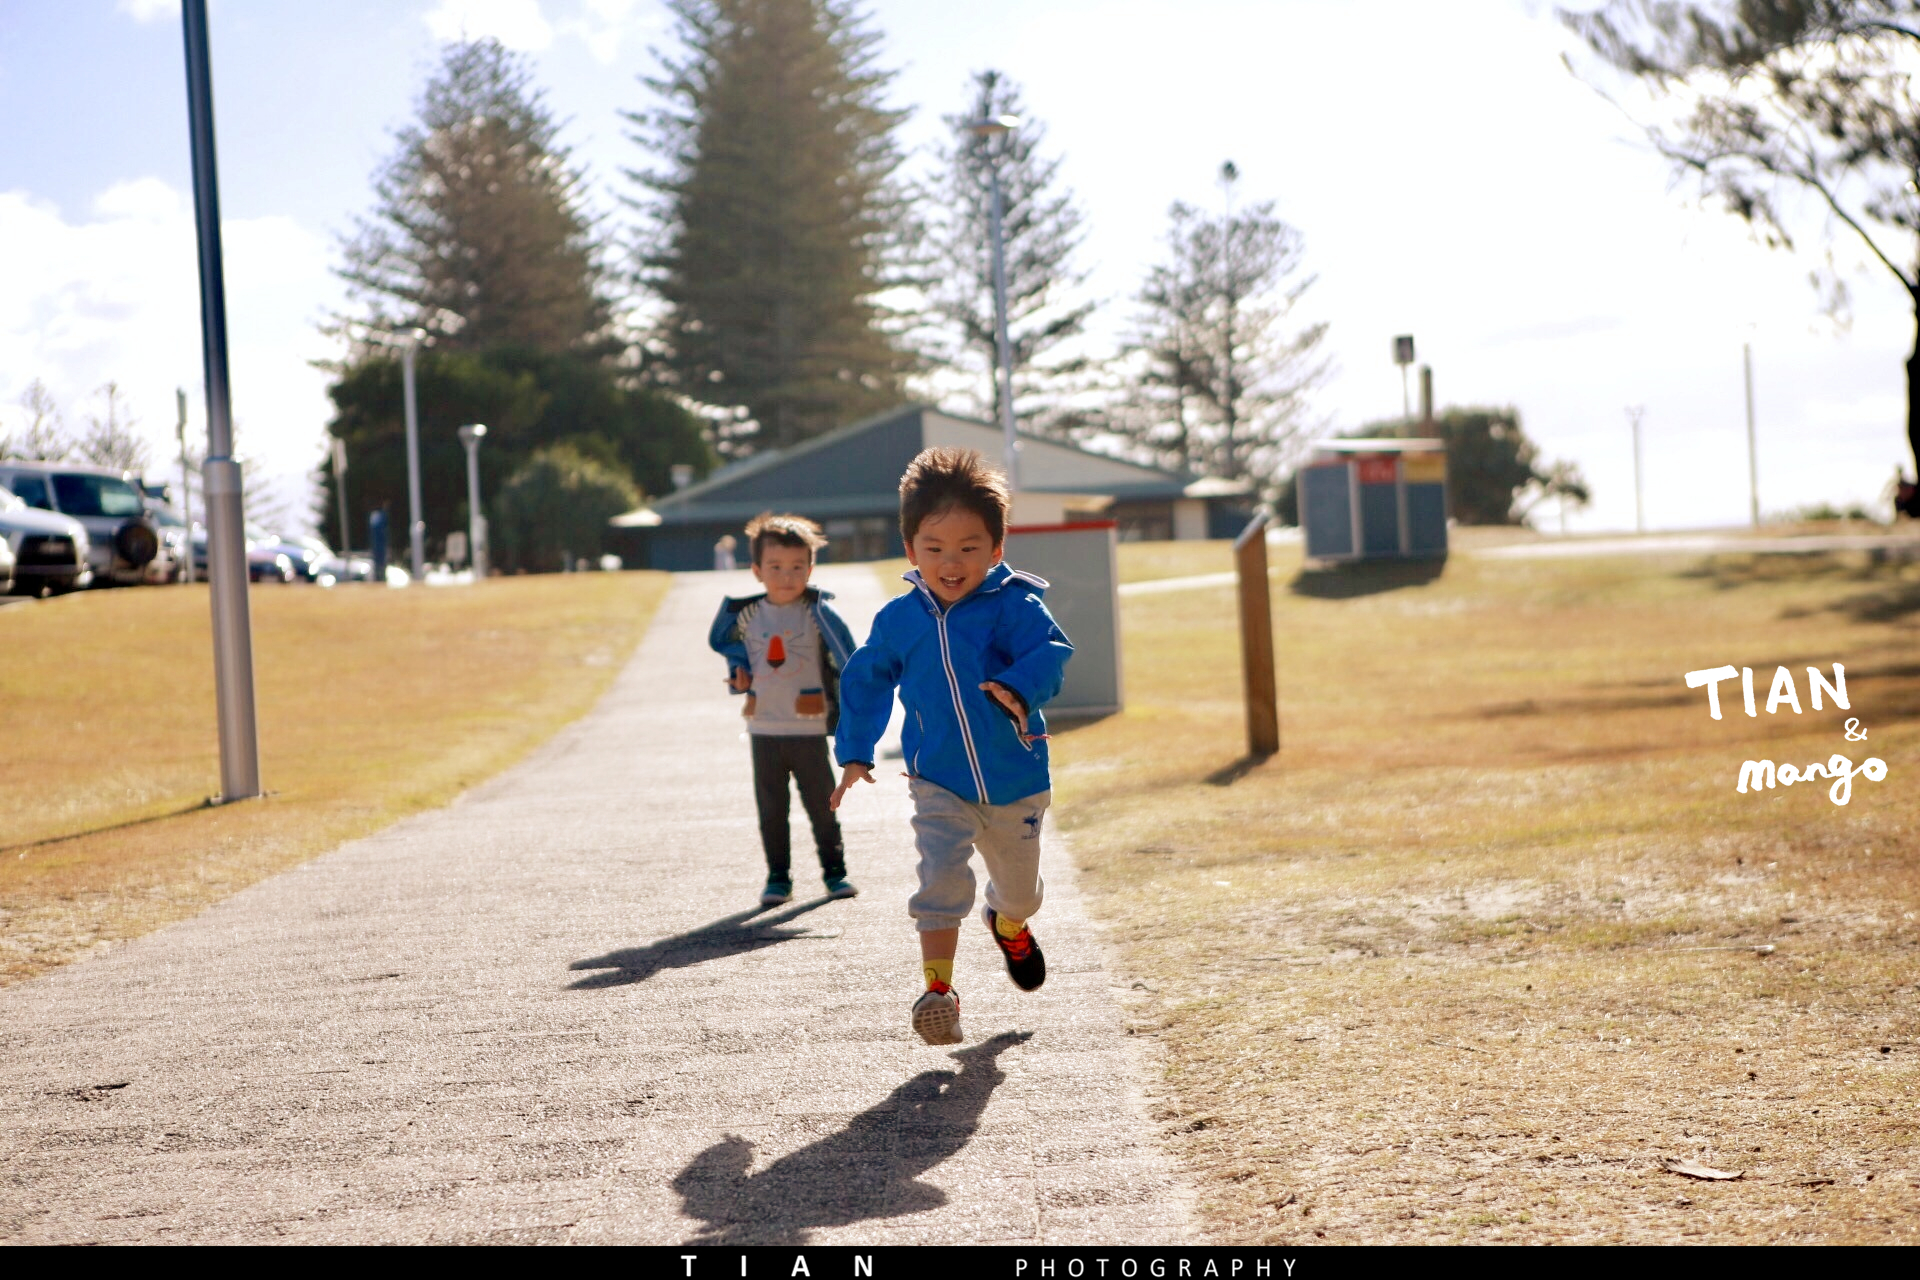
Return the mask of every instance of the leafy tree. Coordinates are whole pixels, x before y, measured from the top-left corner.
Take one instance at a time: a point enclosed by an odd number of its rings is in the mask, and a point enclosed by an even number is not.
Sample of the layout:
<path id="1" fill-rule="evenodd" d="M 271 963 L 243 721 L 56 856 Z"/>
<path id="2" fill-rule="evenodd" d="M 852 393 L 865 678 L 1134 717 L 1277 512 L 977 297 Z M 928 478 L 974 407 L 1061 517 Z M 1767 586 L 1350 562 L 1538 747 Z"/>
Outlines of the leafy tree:
<path id="1" fill-rule="evenodd" d="M 902 157 L 893 135 L 904 115 L 880 102 L 893 74 L 877 66 L 879 39 L 851 0 L 670 0 L 681 47 L 647 83 L 662 105 L 626 116 L 659 167 L 628 173 L 648 194 L 644 205 L 656 223 L 653 245 L 642 257 L 642 277 L 666 307 L 655 335 L 663 375 L 676 390 L 732 419 L 719 435 L 729 453 L 791 445 L 896 403 L 907 364 L 878 295 L 898 281 L 894 253 L 903 210 L 893 177 Z"/>
<path id="2" fill-rule="evenodd" d="M 66 432 L 62 416 L 54 399 L 42 380 L 35 378 L 25 389 L 18 402 L 26 417 L 26 427 L 17 435 L 10 432 L 0 436 L 0 459 L 11 458 L 30 461 L 65 461 L 72 455 L 74 445 Z"/>
<path id="3" fill-rule="evenodd" d="M 969 111 L 944 118 L 956 141 L 938 149 L 942 175 L 933 205 L 944 212 L 929 229 L 928 303 L 944 326 L 934 354 L 944 363 L 967 369 L 990 394 L 977 398 L 984 414 L 1001 421 L 990 234 L 991 185 L 996 169 L 1002 194 L 1008 327 L 1017 416 L 1042 433 L 1065 435 L 1076 414 L 1067 402 L 1089 371 L 1085 358 L 1042 359 L 1082 333 L 1096 304 L 1074 296 L 1087 278 L 1072 262 L 1084 238 L 1084 218 L 1071 192 L 1057 185 L 1060 160 L 1039 155 L 1045 132 L 1023 105 L 1019 86 L 996 70 L 975 73 Z M 1016 116 L 1022 123 L 1012 132 L 985 137 L 966 134 L 968 122 Z"/>
<path id="4" fill-rule="evenodd" d="M 668 491 L 672 465 L 686 462 L 702 473 L 712 466 L 712 455 L 694 415 L 663 395 L 630 384 L 610 365 L 523 348 L 506 348 L 482 354 L 429 349 L 416 357 L 421 453 L 423 517 L 433 538 L 466 526 L 468 515 L 464 448 L 458 442 L 457 427 L 479 421 L 489 426 L 479 455 L 483 501 L 490 505 L 504 482 L 538 450 L 563 443 L 640 482 L 649 493 Z M 330 392 L 337 410 L 330 434 L 347 442 L 349 493 L 358 512 L 385 506 L 396 519 L 407 511 L 407 478 L 401 372 L 397 359 L 373 358 L 347 368 Z M 331 538 L 339 538 L 335 477 L 329 464 L 315 476 L 323 492 L 315 511 Z M 349 546 L 364 530 L 346 530 Z"/>
<path id="5" fill-rule="evenodd" d="M 1234 479 L 1270 480 L 1295 449 L 1311 392 L 1329 367 L 1317 351 L 1327 329 L 1323 322 L 1287 332 L 1288 315 L 1315 279 L 1301 274 L 1305 247 L 1299 231 L 1275 216 L 1271 200 L 1236 213 L 1231 206 L 1239 171 L 1230 161 L 1220 171 L 1228 207 L 1217 216 L 1180 202 L 1171 207 L 1167 261 L 1152 268 L 1139 294 L 1138 332 L 1129 352 L 1142 369 L 1127 430 L 1150 453 L 1182 469 Z"/>
<path id="6" fill-rule="evenodd" d="M 1524 523 L 1526 512 L 1553 477 L 1538 466 L 1539 448 L 1523 431 L 1519 412 L 1511 407 L 1454 407 L 1437 416 L 1430 434 L 1446 441 L 1450 515 L 1463 525 L 1514 525 Z M 1367 424 L 1351 435 L 1362 438 L 1394 437 L 1403 433 L 1405 421 L 1398 419 Z M 1584 486 L 1575 466 L 1559 463 L 1562 484 Z"/>
<path id="7" fill-rule="evenodd" d="M 89 414 L 86 429 L 75 450 L 82 461 L 126 472 L 143 472 L 150 463 L 150 446 L 136 431 L 137 421 L 126 407 L 124 398 L 116 381 L 109 380 L 95 391 L 103 402 L 103 414 Z"/>
<path id="8" fill-rule="evenodd" d="M 508 480 L 499 494 L 493 525 L 507 571 L 555 571 L 567 568 L 567 557 L 598 559 L 610 519 L 636 505 L 641 495 L 623 471 L 566 443 L 537 451 Z"/>
<path id="9" fill-rule="evenodd" d="M 418 103 L 419 121 L 396 132 L 397 152 L 375 175 L 376 210 L 346 245 L 342 274 L 372 327 L 424 327 L 448 350 L 477 351 L 515 344 L 549 352 L 609 353 L 610 304 L 604 294 L 592 222 L 583 207 L 582 176 L 569 167 L 569 152 L 557 142 L 557 127 L 531 80 L 524 60 L 490 39 L 451 44 Z"/>
<path id="10" fill-rule="evenodd" d="M 1724 0 L 1704 4 L 1659 0 L 1614 0 L 1596 12 L 1560 16 L 1611 65 L 1645 82 L 1684 112 L 1673 123 L 1649 125 L 1647 135 L 1680 175 L 1691 177 L 1774 246 L 1794 246 L 1778 202 L 1786 190 L 1810 192 L 1855 235 L 1907 293 L 1917 318 L 1916 342 L 1907 364 L 1909 446 L 1920 462 L 1920 208 L 1920 108 L 1909 80 L 1920 45 L 1920 7 L 1908 0 Z M 1920 493 L 1904 482 L 1898 500 L 1907 515 L 1920 514 Z M 1833 306 L 1844 306 L 1844 287 L 1830 275 Z"/>

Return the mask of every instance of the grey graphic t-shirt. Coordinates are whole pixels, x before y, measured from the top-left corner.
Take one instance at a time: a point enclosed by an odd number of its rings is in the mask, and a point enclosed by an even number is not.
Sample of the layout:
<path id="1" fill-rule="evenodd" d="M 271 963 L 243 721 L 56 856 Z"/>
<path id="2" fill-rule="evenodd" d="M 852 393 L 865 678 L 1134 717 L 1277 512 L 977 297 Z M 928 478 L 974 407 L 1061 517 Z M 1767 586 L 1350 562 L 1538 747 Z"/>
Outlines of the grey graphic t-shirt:
<path id="1" fill-rule="evenodd" d="M 742 628 L 751 666 L 752 684 L 748 705 L 749 732 L 756 735 L 785 736 L 822 735 L 826 734 L 826 704 L 820 650 L 821 640 L 804 597 L 789 604 L 779 606 L 764 600 L 749 609 Z"/>

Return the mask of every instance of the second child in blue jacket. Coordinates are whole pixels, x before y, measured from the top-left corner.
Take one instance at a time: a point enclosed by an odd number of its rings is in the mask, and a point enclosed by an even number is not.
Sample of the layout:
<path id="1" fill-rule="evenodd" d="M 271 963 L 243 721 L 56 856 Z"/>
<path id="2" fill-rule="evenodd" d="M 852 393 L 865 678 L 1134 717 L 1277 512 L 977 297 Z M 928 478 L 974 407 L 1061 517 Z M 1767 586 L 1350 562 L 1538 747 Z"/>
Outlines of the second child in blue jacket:
<path id="1" fill-rule="evenodd" d="M 887 723 L 896 689 L 905 711 L 903 746 L 913 803 L 919 884 L 907 907 L 919 933 L 925 989 L 912 1008 L 912 1026 L 928 1044 L 960 1043 L 959 1000 L 951 981 L 960 925 L 974 905 L 973 852 L 978 851 L 989 875 L 982 914 L 1017 986 L 1030 992 L 1045 980 L 1045 959 L 1026 922 L 1041 906 L 1044 890 L 1040 870 L 1041 828 L 1050 799 L 1047 739 L 1041 708 L 1059 692 L 1071 645 L 1042 602 L 1046 581 L 1001 563 L 1010 502 L 1006 485 L 975 450 L 925 449 L 909 466 L 900 485 L 902 535 L 914 570 L 905 576 L 914 588 L 879 610 L 867 642 L 855 651 L 841 675 L 842 714 L 835 745 L 843 776 L 831 799 L 836 809 L 855 780 L 871 782 L 876 743 Z"/>
<path id="2" fill-rule="evenodd" d="M 729 688 L 745 695 L 759 825 L 769 873 L 760 904 L 773 907 L 792 898 L 789 779 L 797 785 L 812 827 L 826 892 L 832 898 L 854 897 L 857 891 L 847 877 L 842 832 L 830 802 L 833 778 L 826 742 L 835 731 L 839 712 L 839 677 L 854 647 L 849 629 L 829 604 L 830 594 L 808 584 L 817 549 L 826 544 L 818 526 L 800 516 L 765 514 L 746 525 L 755 577 L 767 588 L 761 595 L 724 600 L 711 628 L 710 645 L 727 659 Z"/>

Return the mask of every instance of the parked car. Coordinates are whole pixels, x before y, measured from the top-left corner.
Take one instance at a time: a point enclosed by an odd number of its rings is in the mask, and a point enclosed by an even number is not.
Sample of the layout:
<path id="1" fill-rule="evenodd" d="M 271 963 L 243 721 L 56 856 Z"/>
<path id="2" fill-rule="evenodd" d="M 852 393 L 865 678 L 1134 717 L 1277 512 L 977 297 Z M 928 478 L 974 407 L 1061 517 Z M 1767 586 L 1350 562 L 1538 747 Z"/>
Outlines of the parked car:
<path id="1" fill-rule="evenodd" d="M 0 538 L 0 594 L 8 594 L 12 592 L 15 559 L 10 545 L 4 538 Z"/>
<path id="2" fill-rule="evenodd" d="M 33 508 L 8 489 L 0 486 L 0 542 L 5 542 L 12 565 L 11 591 L 23 594 L 63 592 L 90 585 L 89 536 L 81 523 L 69 517 Z"/>
<path id="3" fill-rule="evenodd" d="M 174 582 L 181 580 L 191 546 L 191 539 L 200 527 L 196 524 L 190 529 L 186 520 L 171 506 L 155 501 L 152 496 L 153 486 L 146 486 L 149 492 L 148 513 L 160 536 L 165 557 L 172 562 L 165 581 Z"/>
<path id="4" fill-rule="evenodd" d="M 304 549 L 287 547 L 276 535 L 248 524 L 244 531 L 249 582 L 290 582 L 306 580 L 296 556 Z M 208 571 L 208 533 L 204 526 L 196 524 L 192 530 L 191 543 L 196 575 L 201 580 L 206 580 Z"/>
<path id="5" fill-rule="evenodd" d="M 9 489 L 29 506 L 59 513 L 77 520 L 88 532 L 89 559 L 94 585 L 127 585 L 166 580 L 174 567 L 165 556 L 160 534 L 147 512 L 145 496 L 135 479 L 126 473 L 83 464 L 12 461 L 0 462 L 0 486 Z"/>

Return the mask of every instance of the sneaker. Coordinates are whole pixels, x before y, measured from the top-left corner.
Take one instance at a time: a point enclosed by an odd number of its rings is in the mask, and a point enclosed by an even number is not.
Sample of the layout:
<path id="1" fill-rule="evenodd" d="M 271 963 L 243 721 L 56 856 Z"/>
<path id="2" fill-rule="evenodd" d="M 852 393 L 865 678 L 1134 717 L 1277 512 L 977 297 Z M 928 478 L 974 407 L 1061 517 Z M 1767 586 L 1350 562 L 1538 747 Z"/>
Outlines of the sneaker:
<path id="1" fill-rule="evenodd" d="M 792 884 L 790 880 L 775 877 L 769 879 L 759 898 L 760 904 L 769 907 L 784 904 L 792 899 Z"/>
<path id="2" fill-rule="evenodd" d="M 911 1016 L 913 1028 L 927 1044 L 936 1046 L 962 1043 L 964 1038 L 959 1025 L 960 1010 L 958 993 L 946 983 L 935 983 L 926 990 L 912 1007 Z"/>
<path id="3" fill-rule="evenodd" d="M 997 929 L 997 915 L 990 906 L 983 906 L 982 918 L 994 940 L 1004 956 L 1009 974 L 1014 984 L 1024 991 L 1034 991 L 1044 984 L 1046 976 L 1046 967 L 1043 952 L 1027 926 L 1023 925 L 1018 934 L 1011 938 L 1003 937 Z"/>
<path id="4" fill-rule="evenodd" d="M 858 895 L 859 890 L 843 875 L 825 877 L 825 888 L 829 899 L 843 899 L 852 898 Z"/>

